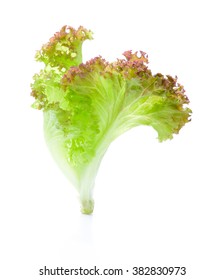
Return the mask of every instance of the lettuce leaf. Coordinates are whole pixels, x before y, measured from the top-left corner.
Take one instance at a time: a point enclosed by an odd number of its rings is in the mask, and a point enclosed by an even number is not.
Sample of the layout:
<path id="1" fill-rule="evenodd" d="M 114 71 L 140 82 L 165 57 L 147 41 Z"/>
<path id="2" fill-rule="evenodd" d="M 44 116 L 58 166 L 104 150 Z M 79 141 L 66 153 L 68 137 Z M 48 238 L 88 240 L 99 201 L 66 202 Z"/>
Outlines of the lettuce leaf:
<path id="1" fill-rule="evenodd" d="M 148 55 L 142 51 L 138 52 L 126 51 L 123 58 L 111 63 L 99 56 L 82 64 L 82 43 L 87 39 L 92 39 L 92 32 L 82 27 L 76 30 L 71 27 L 63 26 L 36 55 L 38 61 L 44 62 L 45 66 L 38 74 L 34 75 L 34 81 L 31 86 L 33 90 L 31 94 L 35 99 L 33 107 L 37 109 L 42 109 L 44 116 L 44 131 L 47 144 L 55 160 L 65 174 L 76 188 L 79 194 L 82 213 L 91 214 L 94 208 L 93 191 L 96 176 L 102 159 L 111 142 L 120 135 L 132 128 L 141 125 L 151 126 L 158 132 L 158 141 L 162 141 L 173 138 L 185 124 L 190 121 L 191 110 L 186 106 L 189 102 L 184 89 L 177 81 L 177 77 L 165 76 L 160 73 L 153 75 L 148 66 Z"/>

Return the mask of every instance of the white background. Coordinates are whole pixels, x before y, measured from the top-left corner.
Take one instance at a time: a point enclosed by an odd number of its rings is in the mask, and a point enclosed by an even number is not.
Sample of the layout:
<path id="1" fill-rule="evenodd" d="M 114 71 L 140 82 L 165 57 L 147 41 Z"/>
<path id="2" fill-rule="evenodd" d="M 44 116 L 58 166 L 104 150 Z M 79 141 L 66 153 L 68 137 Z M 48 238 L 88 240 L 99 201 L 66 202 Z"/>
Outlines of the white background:
<path id="1" fill-rule="evenodd" d="M 45 265 L 51 268 L 61 266 L 70 268 L 93 266 L 130 269 L 134 266 L 187 266 L 187 276 L 159 277 L 154 276 L 153 279 L 187 279 L 191 280 L 224 279 L 224 226 L 224 192 L 223 169 L 224 165 L 223 130 L 224 126 L 223 105 L 224 100 L 223 73 L 224 55 L 223 30 L 224 22 L 222 1 L 152 1 L 148 0 L 110 1 L 91 0 L 69 1 L 48 0 L 13 1 L 7 0 L 0 3 L 0 97 L 1 144 L 0 149 L 1 172 L 0 179 L 0 257 L 0 278 L 5 280 L 10 279 L 56 279 L 52 276 L 48 277 L 38 276 L 38 270 Z M 54 163 L 44 143 L 42 128 L 42 112 L 31 109 L 30 85 L 33 75 L 41 67 L 34 60 L 35 51 L 66 23 L 77 28 L 80 24 L 94 32 L 94 40 L 84 43 L 84 61 L 100 54 L 110 61 L 120 58 L 125 50 L 143 50 L 149 54 L 150 67 L 154 73 L 159 72 L 178 76 L 180 83 L 184 84 L 193 111 L 192 122 L 186 125 L 172 141 L 157 143 L 156 134 L 150 127 L 139 127 L 123 135 L 112 144 L 103 161 L 96 182 L 95 195 L 95 210 L 92 216 L 80 215 L 76 191 L 70 184 Z M 131 276 L 131 272 L 118 279 L 147 279 L 151 277 Z M 58 277 L 57 279 L 70 279 L 69 277 Z"/>

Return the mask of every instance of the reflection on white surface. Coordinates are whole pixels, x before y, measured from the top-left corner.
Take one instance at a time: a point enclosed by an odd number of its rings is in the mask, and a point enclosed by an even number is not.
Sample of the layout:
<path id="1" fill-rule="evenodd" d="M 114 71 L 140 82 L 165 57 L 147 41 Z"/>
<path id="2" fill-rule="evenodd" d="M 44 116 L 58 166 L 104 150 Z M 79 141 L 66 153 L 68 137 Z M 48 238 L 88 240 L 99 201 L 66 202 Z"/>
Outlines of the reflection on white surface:
<path id="1" fill-rule="evenodd" d="M 92 222 L 93 224 L 93 217 L 92 215 L 88 215 L 80 214 L 79 224 L 79 228 L 78 237 L 80 241 L 80 245 L 83 246 L 93 246 L 93 228 Z"/>

